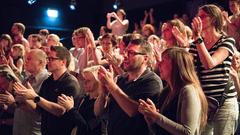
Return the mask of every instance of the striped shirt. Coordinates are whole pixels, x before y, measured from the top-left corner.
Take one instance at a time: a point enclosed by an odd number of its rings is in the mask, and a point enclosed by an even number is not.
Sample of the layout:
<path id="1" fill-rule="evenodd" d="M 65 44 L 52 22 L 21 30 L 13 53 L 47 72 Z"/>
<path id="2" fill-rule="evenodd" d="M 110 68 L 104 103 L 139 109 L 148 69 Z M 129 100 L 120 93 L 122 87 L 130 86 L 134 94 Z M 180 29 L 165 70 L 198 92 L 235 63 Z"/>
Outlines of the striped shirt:
<path id="1" fill-rule="evenodd" d="M 223 48 L 229 51 L 229 56 L 220 64 L 211 69 L 205 69 L 203 65 L 200 60 L 197 50 L 196 45 L 192 44 L 191 44 L 189 52 L 193 54 L 195 67 L 197 72 L 197 74 L 201 83 L 202 88 L 206 96 L 210 96 L 215 98 L 219 100 L 221 99 L 223 93 L 228 81 L 230 74 L 229 74 L 234 51 L 233 48 L 235 41 L 234 39 L 230 37 L 222 36 L 214 45 L 211 49 L 207 51 L 211 54 L 209 55 L 213 55 L 218 48 Z M 237 93 L 233 84 L 231 82 L 230 88 L 227 93 L 227 98 L 229 98 L 233 97 L 237 95 Z"/>

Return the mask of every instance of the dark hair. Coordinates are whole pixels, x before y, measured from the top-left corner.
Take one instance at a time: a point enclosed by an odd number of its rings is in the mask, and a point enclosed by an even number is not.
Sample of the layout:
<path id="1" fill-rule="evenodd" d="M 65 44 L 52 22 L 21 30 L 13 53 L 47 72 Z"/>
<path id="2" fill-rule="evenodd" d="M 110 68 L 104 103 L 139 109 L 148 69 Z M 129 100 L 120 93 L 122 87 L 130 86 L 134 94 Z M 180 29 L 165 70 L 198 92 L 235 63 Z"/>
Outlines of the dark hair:
<path id="1" fill-rule="evenodd" d="M 62 60 L 66 59 L 67 63 L 66 62 L 66 67 L 68 67 L 70 63 L 71 59 L 70 53 L 67 48 L 66 48 L 62 46 L 51 46 L 50 50 L 56 52 L 56 56 Z"/>
<path id="2" fill-rule="evenodd" d="M 40 31 L 39 29 L 39 34 L 42 35 L 46 36 L 49 35 L 49 31 L 46 29 L 41 29 Z"/>
<path id="3" fill-rule="evenodd" d="M 114 34 L 108 33 L 106 34 L 105 34 L 101 37 L 101 41 L 102 40 L 106 38 L 110 38 L 111 40 L 112 45 L 115 46 L 117 45 L 117 38 Z"/>
<path id="4" fill-rule="evenodd" d="M 122 38 L 123 43 L 124 41 L 125 47 L 127 47 L 131 40 L 142 38 L 143 39 L 142 35 L 138 34 L 137 34 L 127 33 L 129 34 L 124 34 Z"/>
<path id="5" fill-rule="evenodd" d="M 34 38 L 36 38 L 38 42 L 42 42 L 42 39 L 40 35 L 38 34 L 30 34 L 29 37 Z"/>
<path id="6" fill-rule="evenodd" d="M 151 66 L 151 65 L 153 61 L 153 50 L 150 44 L 145 39 L 139 38 L 140 39 L 135 39 L 131 40 L 129 44 L 133 44 L 134 45 L 140 46 L 141 53 L 143 53 L 147 55 L 149 59 L 147 64 L 149 65 L 147 66 Z"/>

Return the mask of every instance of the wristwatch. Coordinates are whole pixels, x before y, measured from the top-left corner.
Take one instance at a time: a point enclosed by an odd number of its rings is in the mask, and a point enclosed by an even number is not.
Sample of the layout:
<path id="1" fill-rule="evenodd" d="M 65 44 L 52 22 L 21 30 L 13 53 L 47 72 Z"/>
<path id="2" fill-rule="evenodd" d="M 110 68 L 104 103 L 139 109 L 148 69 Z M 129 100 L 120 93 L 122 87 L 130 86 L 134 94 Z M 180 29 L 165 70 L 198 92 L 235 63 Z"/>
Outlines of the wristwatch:
<path id="1" fill-rule="evenodd" d="M 37 103 L 40 102 L 40 96 L 36 96 L 33 101 L 35 102 L 33 103 Z"/>
<path id="2" fill-rule="evenodd" d="M 196 44 L 201 44 L 203 41 L 204 40 L 200 37 L 198 38 L 194 41 L 191 43 Z"/>

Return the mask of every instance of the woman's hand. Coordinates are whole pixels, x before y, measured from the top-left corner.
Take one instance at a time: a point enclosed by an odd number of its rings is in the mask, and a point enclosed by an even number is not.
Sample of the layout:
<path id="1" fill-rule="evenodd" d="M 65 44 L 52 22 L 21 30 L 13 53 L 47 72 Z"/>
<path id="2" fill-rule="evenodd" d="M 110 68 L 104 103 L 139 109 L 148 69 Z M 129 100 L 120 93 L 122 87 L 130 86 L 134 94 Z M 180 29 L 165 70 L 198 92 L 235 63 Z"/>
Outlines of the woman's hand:
<path id="1" fill-rule="evenodd" d="M 74 107 L 74 101 L 72 96 L 70 97 L 63 94 L 60 95 L 62 96 L 58 96 L 58 104 L 62 106 L 67 110 L 65 111 L 68 111 Z"/>
<path id="2" fill-rule="evenodd" d="M 191 25 L 192 25 L 193 37 L 195 40 L 199 37 L 201 37 L 202 29 L 202 21 L 200 17 L 195 17 L 192 22 Z"/>
<path id="3" fill-rule="evenodd" d="M 146 117 L 145 120 L 147 120 L 147 122 L 151 123 L 151 124 L 156 122 L 157 119 L 159 114 L 158 111 L 155 106 L 153 102 L 149 99 L 148 99 L 145 101 L 141 99 L 139 99 L 139 104 L 138 111 Z"/>

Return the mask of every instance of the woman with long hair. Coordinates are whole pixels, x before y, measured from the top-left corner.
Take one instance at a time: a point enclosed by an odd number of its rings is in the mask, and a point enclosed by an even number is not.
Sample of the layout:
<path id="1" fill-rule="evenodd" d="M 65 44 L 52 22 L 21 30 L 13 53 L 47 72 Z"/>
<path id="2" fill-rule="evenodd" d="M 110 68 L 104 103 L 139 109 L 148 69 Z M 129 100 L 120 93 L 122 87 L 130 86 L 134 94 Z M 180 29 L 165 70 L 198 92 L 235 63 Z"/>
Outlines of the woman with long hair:
<path id="1" fill-rule="evenodd" d="M 140 99 L 139 112 L 143 114 L 146 121 L 150 129 L 154 129 L 155 134 L 165 134 L 192 134 L 199 135 L 202 129 L 206 123 L 207 115 L 207 101 L 205 96 L 200 86 L 200 84 L 194 68 L 193 59 L 190 53 L 188 53 L 185 49 L 173 47 L 165 50 L 162 54 L 162 60 L 159 64 L 159 67 L 161 79 L 165 80 L 167 82 L 168 86 L 162 93 L 160 96 L 159 105 L 159 112 L 156 108 L 152 101 L 149 98 L 145 101 Z"/>
<path id="2" fill-rule="evenodd" d="M 234 134 L 236 127 L 237 120 L 238 116 L 237 93 L 230 79 L 229 80 L 230 72 L 231 62 L 233 58 L 234 50 L 235 40 L 231 37 L 226 36 L 222 31 L 224 22 L 222 12 L 218 6 L 212 4 L 208 4 L 203 6 L 199 8 L 197 16 L 193 20 L 192 24 L 193 32 L 193 37 L 195 40 L 190 47 L 190 51 L 193 55 L 198 77 L 201 83 L 202 88 L 206 96 L 209 96 L 216 99 L 221 105 L 218 110 L 213 117 L 209 117 L 208 123 L 203 134 L 210 135 L 208 134 L 221 135 L 227 135 Z"/>

